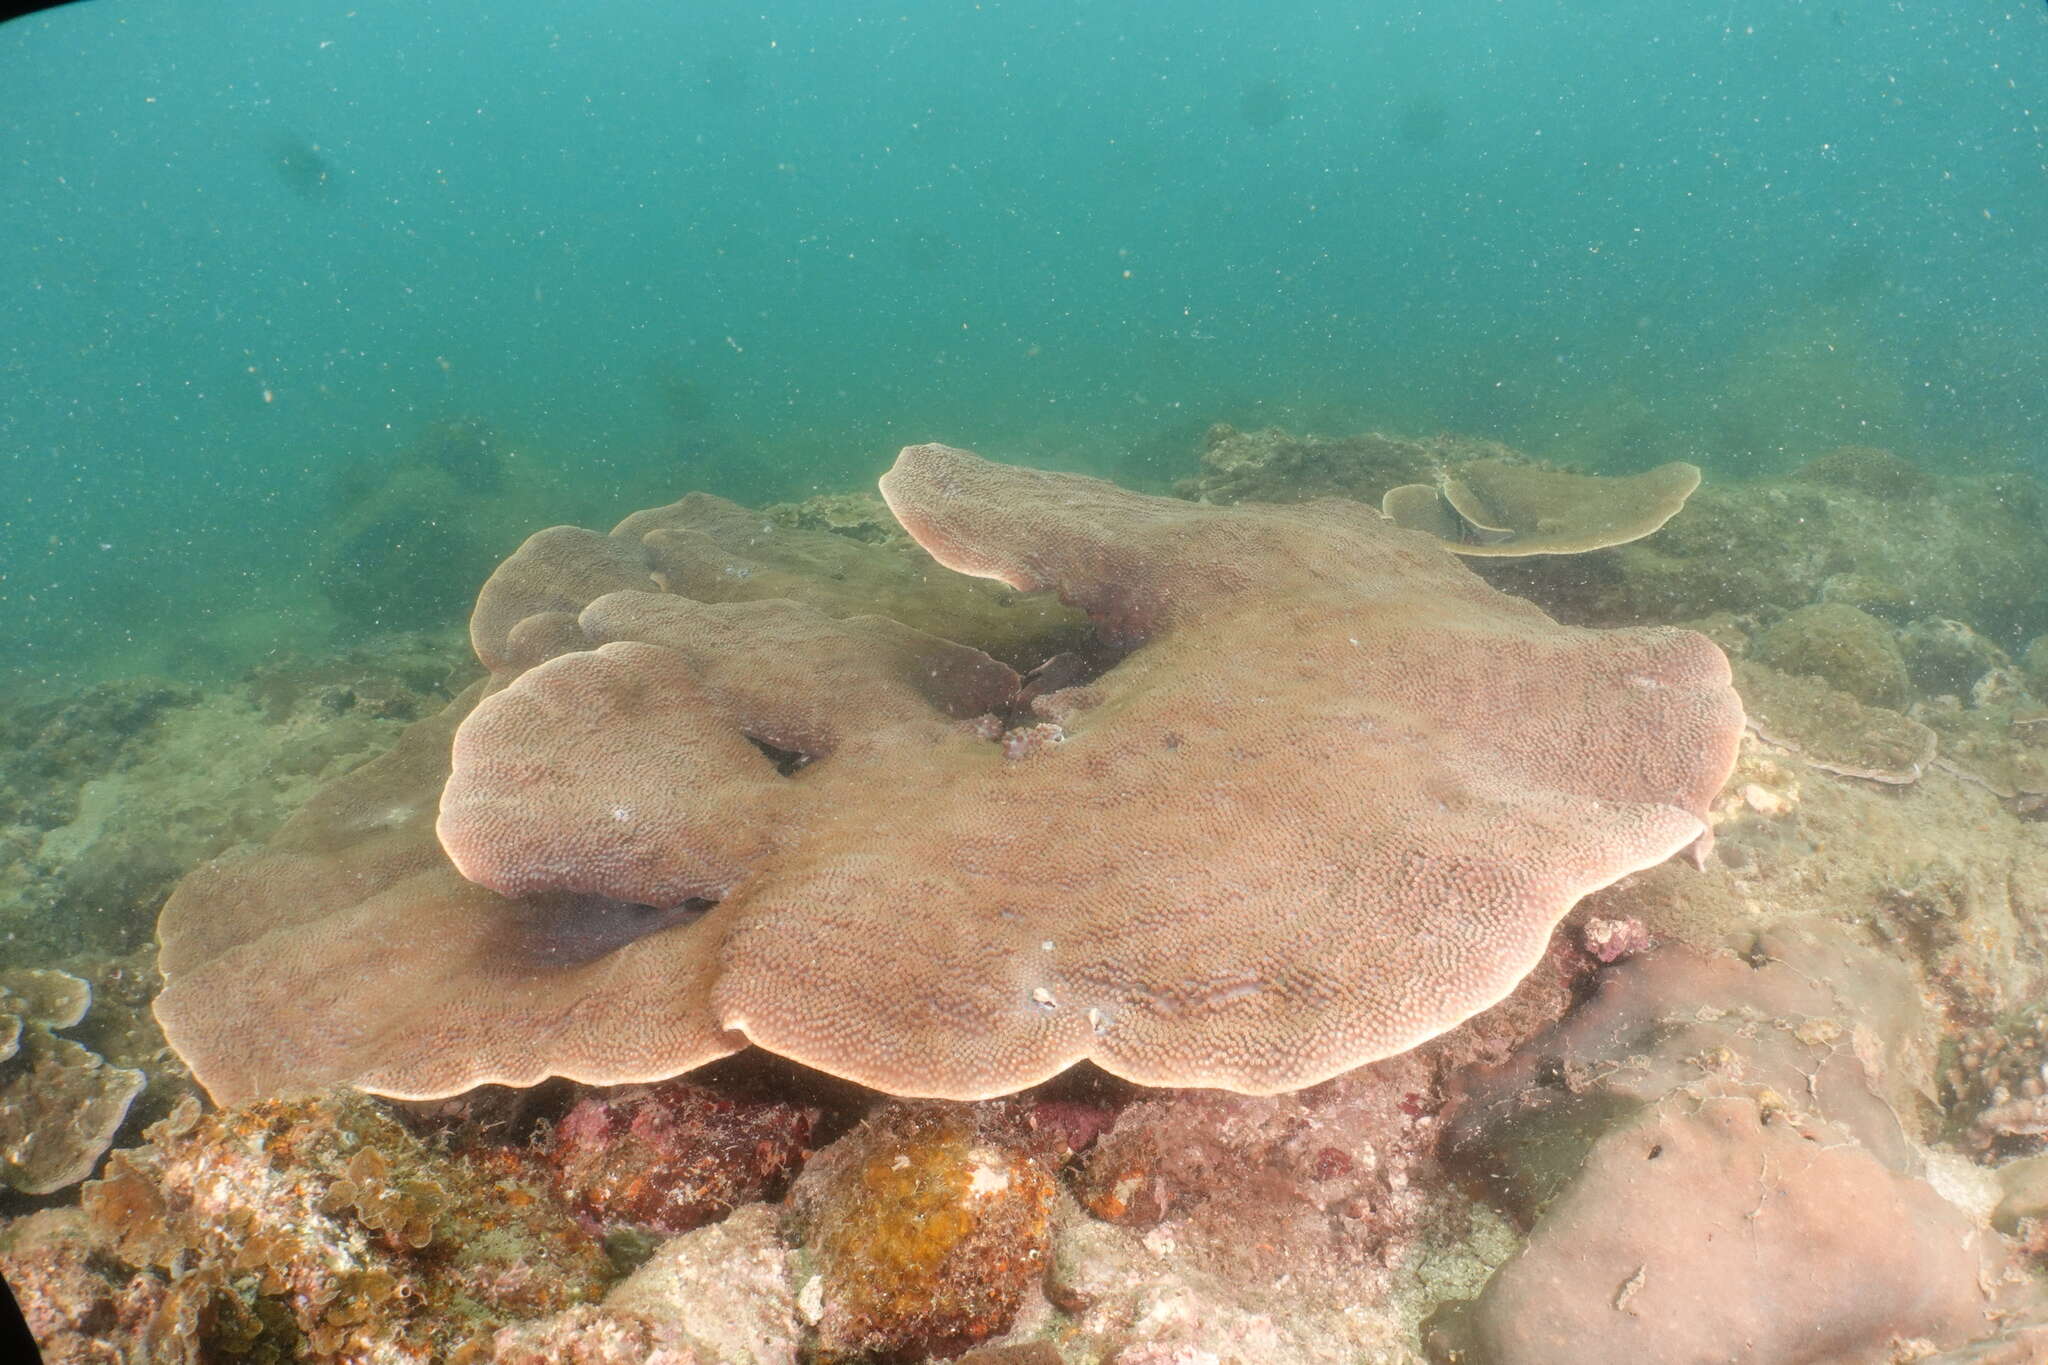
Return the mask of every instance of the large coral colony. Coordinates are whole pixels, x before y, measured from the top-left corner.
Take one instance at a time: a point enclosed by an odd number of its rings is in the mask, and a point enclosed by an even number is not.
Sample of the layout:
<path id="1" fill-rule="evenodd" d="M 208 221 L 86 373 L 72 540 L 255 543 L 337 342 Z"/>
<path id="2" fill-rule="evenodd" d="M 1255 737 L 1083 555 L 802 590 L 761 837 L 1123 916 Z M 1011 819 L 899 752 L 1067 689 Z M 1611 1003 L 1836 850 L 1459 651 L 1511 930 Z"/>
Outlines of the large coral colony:
<path id="1" fill-rule="evenodd" d="M 762 513 L 698 493 L 598 532 L 563 526 L 535 533 L 484 583 L 470 622 L 481 678 L 366 762 L 338 762 L 281 828 L 192 869 L 158 921 L 162 1055 L 87 1024 L 93 983 L 49 968 L 0 975 L 0 1170 L 43 1204 L 0 1231 L 0 1259 L 52 1361 L 1004 1361 L 1872 1362 L 2048 1359 L 2048 1098 L 2041 950 L 2048 911 L 2041 712 L 2048 606 L 2022 601 L 2047 516 L 2023 475 L 1943 488 L 1888 452 L 1842 449 L 1786 479 L 1704 490 L 1692 465 L 1596 479 L 1479 442 L 1215 430 L 1177 498 L 995 462 L 941 444 L 905 447 L 872 501 L 842 496 Z M 1924 563 L 1885 546 L 1907 496 Z M 133 1106 L 148 1130 L 101 1162 Z"/>

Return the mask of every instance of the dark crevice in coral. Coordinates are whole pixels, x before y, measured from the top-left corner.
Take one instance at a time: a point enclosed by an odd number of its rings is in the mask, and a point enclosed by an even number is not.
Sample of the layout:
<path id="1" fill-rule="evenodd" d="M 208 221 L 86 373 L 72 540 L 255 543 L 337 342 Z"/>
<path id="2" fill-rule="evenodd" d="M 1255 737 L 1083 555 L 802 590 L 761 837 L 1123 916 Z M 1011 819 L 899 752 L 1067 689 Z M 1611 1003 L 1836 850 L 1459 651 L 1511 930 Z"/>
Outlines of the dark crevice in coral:
<path id="1" fill-rule="evenodd" d="M 551 1078 L 527 1089 L 490 1084 L 441 1100 L 409 1101 L 372 1096 L 370 1102 L 397 1117 L 413 1135 L 432 1140 L 439 1150 L 461 1151 L 486 1147 L 525 1147 L 541 1127 L 563 1114 L 583 1088 L 561 1078 Z"/>
<path id="2" fill-rule="evenodd" d="M 877 1092 L 753 1047 L 690 1072 L 690 1080 L 740 1101 L 752 1103 L 776 1102 L 807 1106 L 818 1114 L 811 1129 L 809 1144 L 813 1151 L 825 1147 L 856 1127 L 882 1098 Z"/>
<path id="3" fill-rule="evenodd" d="M 695 897 L 670 908 L 623 901 L 593 894 L 554 892 L 531 896 L 513 903 L 508 947 L 533 966 L 573 966 L 594 961 L 651 934 L 694 921 L 717 902 Z"/>
<path id="4" fill-rule="evenodd" d="M 1129 651 L 1098 640 L 1086 649 L 1062 652 L 1047 659 L 1023 675 L 1018 693 L 1004 718 L 1008 724 L 1029 723 L 1040 718 L 1032 705 L 1038 698 L 1063 689 L 1085 685 L 1102 676 L 1128 655 Z"/>
<path id="5" fill-rule="evenodd" d="M 770 761 L 779 775 L 789 777 L 810 764 L 816 756 L 775 745 L 754 735 L 745 735 L 746 739 Z"/>

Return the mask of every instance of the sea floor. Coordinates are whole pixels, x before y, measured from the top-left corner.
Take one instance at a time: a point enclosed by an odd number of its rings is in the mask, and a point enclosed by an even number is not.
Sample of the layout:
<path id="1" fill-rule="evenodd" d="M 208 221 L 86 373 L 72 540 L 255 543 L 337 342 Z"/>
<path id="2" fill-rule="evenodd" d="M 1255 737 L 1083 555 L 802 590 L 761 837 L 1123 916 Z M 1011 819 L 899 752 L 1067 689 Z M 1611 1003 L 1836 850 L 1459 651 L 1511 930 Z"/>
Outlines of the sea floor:
<path id="1" fill-rule="evenodd" d="M 329 657 L 277 661 L 218 687 L 139 679 L 0 706 L 0 1022 L 17 1035 L 0 1078 L 0 1264 L 51 1361 L 775 1362 L 952 1359 L 1018 1365 L 1240 1362 L 2026 1362 L 2048 1358 L 2048 489 L 2020 471 L 1948 478 L 1891 452 L 1843 449 L 1778 479 L 1707 484 L 1650 539 L 1584 554 L 1477 562 L 1487 579 L 1573 625 L 1689 625 L 1727 651 L 1749 718 L 1701 866 L 1676 858 L 1585 897 L 1558 927 L 1547 955 L 1507 1000 L 1415 1049 L 1288 1094 L 1138 1088 L 1085 1066 L 1019 1095 L 967 1104 L 890 1098 L 752 1051 L 653 1086 L 489 1088 L 446 1102 L 397 1103 L 350 1090 L 215 1109 L 154 1025 L 156 915 L 181 877 L 266 841 L 296 808 L 450 703 L 483 672 L 460 634 L 390 635 Z M 1457 458 L 1500 451 L 1453 441 L 1217 430 L 1190 457 L 1181 495 L 1221 502 L 1379 496 Z M 885 508 L 859 490 L 765 513 L 772 524 L 899 554 Z"/>

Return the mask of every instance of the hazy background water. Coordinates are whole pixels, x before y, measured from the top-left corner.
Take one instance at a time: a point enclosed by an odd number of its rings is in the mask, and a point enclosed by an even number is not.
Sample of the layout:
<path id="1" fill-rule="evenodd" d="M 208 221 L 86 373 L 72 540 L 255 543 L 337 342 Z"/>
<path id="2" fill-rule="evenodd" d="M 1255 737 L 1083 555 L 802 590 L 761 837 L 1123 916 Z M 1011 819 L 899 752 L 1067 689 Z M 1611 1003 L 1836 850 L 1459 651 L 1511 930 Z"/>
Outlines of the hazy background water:
<path id="1" fill-rule="evenodd" d="M 136 2 L 75 5 L 0 27 L 0 570 L 13 676 L 60 682 L 144 667 L 206 674 L 371 630 L 458 620 L 479 570 L 549 521 L 599 523 L 697 487 L 756 502 L 866 483 L 904 440 L 933 438 L 1154 487 L 1186 471 L 1207 422 L 1469 432 L 1610 469 L 1690 456 L 1721 477 L 1771 470 L 1844 440 L 1890 445 L 1931 463 L 2048 461 L 2048 5 L 1504 0 L 1478 5 L 1171 3 L 525 3 Z M 413 597 L 351 582 L 354 569 L 418 585 Z"/>

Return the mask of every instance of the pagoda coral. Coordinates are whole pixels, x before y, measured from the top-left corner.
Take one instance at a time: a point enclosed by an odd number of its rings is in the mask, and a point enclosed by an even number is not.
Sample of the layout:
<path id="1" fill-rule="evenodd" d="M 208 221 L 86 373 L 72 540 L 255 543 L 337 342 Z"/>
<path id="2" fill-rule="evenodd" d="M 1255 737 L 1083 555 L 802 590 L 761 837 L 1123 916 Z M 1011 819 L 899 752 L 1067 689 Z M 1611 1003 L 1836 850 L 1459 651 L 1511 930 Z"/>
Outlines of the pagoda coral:
<path id="1" fill-rule="evenodd" d="M 906 447 L 881 488 L 902 527 L 945 568 L 1059 598 L 1094 623 L 1099 657 L 1023 679 L 979 649 L 852 608 L 844 596 L 707 601 L 732 550 L 643 513 L 608 537 L 557 528 L 510 560 L 479 603 L 475 635 L 496 680 L 318 798 L 261 853 L 195 873 L 164 911 L 160 1021 L 199 1079 L 223 1101 L 338 1082 L 415 1099 L 558 1075 L 603 1085 L 665 1079 L 752 1044 L 892 1094 L 967 1099 L 1018 1091 L 1084 1059 L 1144 1084 L 1285 1091 L 1414 1046 L 1503 998 L 1539 958 L 1557 921 L 1582 895 L 1706 840 L 1705 809 L 1731 768 L 1743 720 L 1720 649 L 1692 631 L 1570 629 L 1482 582 L 1437 542 L 1346 501 L 1226 509 L 1140 495 L 1094 479 L 1008 467 L 941 445 Z"/>

